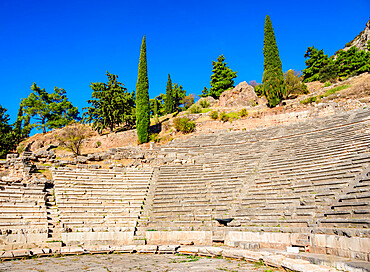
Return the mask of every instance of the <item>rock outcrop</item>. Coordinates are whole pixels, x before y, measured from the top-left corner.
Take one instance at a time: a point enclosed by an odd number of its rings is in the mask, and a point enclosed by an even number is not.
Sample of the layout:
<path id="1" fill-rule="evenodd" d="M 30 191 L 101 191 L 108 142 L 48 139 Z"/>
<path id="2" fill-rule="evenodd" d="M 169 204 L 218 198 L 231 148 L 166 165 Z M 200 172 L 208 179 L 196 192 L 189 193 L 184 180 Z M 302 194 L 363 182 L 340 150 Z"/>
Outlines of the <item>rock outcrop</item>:
<path id="1" fill-rule="evenodd" d="M 254 91 L 254 88 L 246 82 L 245 81 L 240 83 L 234 88 L 234 89 L 226 91 L 222 93 L 219 99 L 219 106 L 222 107 L 239 107 L 252 106 L 256 105 L 258 101 L 258 97 Z"/>
<path id="2" fill-rule="evenodd" d="M 347 46 L 342 50 L 348 50 L 350 47 L 355 46 L 359 49 L 362 50 L 367 50 L 367 43 L 370 39 L 370 20 L 369 20 L 366 25 L 364 30 L 352 41 L 348 44 L 350 44 L 350 46 L 345 45 Z"/>

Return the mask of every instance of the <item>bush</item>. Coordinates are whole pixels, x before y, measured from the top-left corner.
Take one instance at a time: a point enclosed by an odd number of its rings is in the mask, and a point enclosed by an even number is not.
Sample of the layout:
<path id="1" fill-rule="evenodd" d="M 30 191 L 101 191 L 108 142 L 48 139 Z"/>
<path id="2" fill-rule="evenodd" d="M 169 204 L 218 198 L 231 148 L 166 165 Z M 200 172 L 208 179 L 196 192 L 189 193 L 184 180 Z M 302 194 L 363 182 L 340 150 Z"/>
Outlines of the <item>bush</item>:
<path id="1" fill-rule="evenodd" d="M 192 114 L 201 113 L 202 109 L 202 108 L 201 106 L 197 104 L 193 104 L 189 109 L 189 112 Z"/>
<path id="2" fill-rule="evenodd" d="M 243 109 L 239 112 L 240 117 L 246 117 L 248 114 L 247 110 L 245 108 Z"/>
<path id="3" fill-rule="evenodd" d="M 78 123 L 74 123 L 62 129 L 57 133 L 53 136 L 59 141 L 60 146 L 65 149 L 71 151 L 77 156 L 81 155 L 81 153 L 82 145 L 86 138 L 90 137 L 91 135 L 91 131 L 89 127 Z"/>
<path id="4" fill-rule="evenodd" d="M 26 146 L 22 143 L 17 147 L 17 152 L 19 155 L 23 153 L 25 150 Z"/>
<path id="5" fill-rule="evenodd" d="M 174 126 L 177 131 L 180 131 L 184 133 L 189 133 L 194 131 L 195 127 L 195 123 L 187 118 L 185 117 L 180 118 L 180 117 L 174 119 Z"/>
<path id="6" fill-rule="evenodd" d="M 210 103 L 205 99 L 201 99 L 199 103 L 202 108 L 208 108 L 210 105 Z"/>
<path id="7" fill-rule="evenodd" d="M 333 84 L 329 81 L 326 81 L 323 87 L 328 87 L 332 85 Z"/>
<path id="8" fill-rule="evenodd" d="M 214 120 L 217 120 L 218 118 L 218 112 L 217 111 L 213 111 L 210 113 L 210 117 Z"/>
<path id="9" fill-rule="evenodd" d="M 257 96 L 260 97 L 263 95 L 263 85 L 261 84 L 259 84 L 255 86 L 254 90 Z"/>
<path id="10" fill-rule="evenodd" d="M 225 122 L 229 121 L 229 117 L 224 111 L 220 113 L 219 119 L 224 122 Z"/>
<path id="11" fill-rule="evenodd" d="M 312 96 L 314 97 L 310 97 L 305 99 L 299 102 L 302 104 L 306 104 L 304 105 L 309 104 L 313 102 L 316 102 L 317 98 L 316 96 Z"/>
<path id="12" fill-rule="evenodd" d="M 158 137 L 158 133 L 151 133 L 149 136 L 149 141 L 152 142 L 156 142 L 156 143 L 160 142 L 160 138 Z"/>

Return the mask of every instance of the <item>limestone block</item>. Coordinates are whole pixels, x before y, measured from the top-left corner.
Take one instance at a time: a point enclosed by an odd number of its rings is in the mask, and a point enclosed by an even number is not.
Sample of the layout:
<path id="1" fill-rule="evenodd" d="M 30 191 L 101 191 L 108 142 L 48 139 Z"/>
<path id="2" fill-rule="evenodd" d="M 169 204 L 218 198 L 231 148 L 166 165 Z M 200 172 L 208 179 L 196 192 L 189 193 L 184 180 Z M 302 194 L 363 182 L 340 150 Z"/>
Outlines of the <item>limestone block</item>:
<path id="1" fill-rule="evenodd" d="M 243 253 L 243 259 L 247 260 L 248 261 L 258 262 L 259 260 L 263 259 L 263 254 L 262 254 L 259 252 L 247 250 L 243 250 L 242 255 Z"/>
<path id="2" fill-rule="evenodd" d="M 34 249 L 30 249 L 30 254 L 33 255 L 43 255 L 44 253 L 43 249 L 41 248 L 32 248 Z"/>
<path id="3" fill-rule="evenodd" d="M 310 264 L 308 261 L 295 259 L 287 258 L 286 258 L 282 260 L 281 265 L 284 267 L 294 271 L 325 271 L 323 270 L 317 270 L 320 269 L 319 266 Z"/>
<path id="4" fill-rule="evenodd" d="M 208 252 L 214 256 L 221 256 L 223 251 L 223 249 L 222 248 L 214 247 L 205 247 L 205 248 Z"/>
<path id="5" fill-rule="evenodd" d="M 178 245 L 162 245 L 158 246 L 158 252 L 161 253 L 172 253 L 176 252 L 179 247 Z"/>
<path id="6" fill-rule="evenodd" d="M 287 259 L 285 258 L 287 257 L 276 255 L 264 255 L 263 258 L 264 263 L 266 263 L 268 265 L 278 267 L 282 267 L 283 263 L 283 260 Z"/>
<path id="7" fill-rule="evenodd" d="M 14 250 L 12 251 L 13 255 L 15 258 L 19 258 L 26 257 L 31 255 L 29 250 L 27 249 L 17 249 L 19 250 Z"/>
<path id="8" fill-rule="evenodd" d="M 199 251 L 199 247 L 195 246 L 181 246 L 177 251 L 182 254 L 188 254 L 197 255 Z"/>
<path id="9" fill-rule="evenodd" d="M 0 257 L 6 259 L 15 257 L 14 256 L 12 251 L 4 251 L 2 255 Z"/>
<path id="10" fill-rule="evenodd" d="M 86 245 L 88 246 L 83 246 L 83 250 L 90 253 L 108 253 L 112 252 L 112 248 L 108 245 Z"/>
<path id="11" fill-rule="evenodd" d="M 242 259 L 244 254 L 243 255 L 243 250 L 235 249 L 224 249 L 222 253 L 222 256 L 227 258 Z"/>
<path id="12" fill-rule="evenodd" d="M 198 245 L 208 245 L 212 243 L 212 231 L 173 231 L 169 232 L 161 231 L 149 231 L 144 234 L 149 245 L 150 244 L 181 244 L 180 242 L 187 241 L 187 245 L 192 243 Z"/>
<path id="13" fill-rule="evenodd" d="M 125 253 L 132 253 L 136 250 L 136 246 L 134 245 L 116 245 L 111 247 L 114 252 Z"/>
<path id="14" fill-rule="evenodd" d="M 136 247 L 136 251 L 139 253 L 156 253 L 158 249 L 158 246 L 154 245 L 137 245 Z"/>
<path id="15" fill-rule="evenodd" d="M 80 247 L 62 247 L 61 250 L 61 254 L 83 254 L 84 252 L 82 248 Z"/>

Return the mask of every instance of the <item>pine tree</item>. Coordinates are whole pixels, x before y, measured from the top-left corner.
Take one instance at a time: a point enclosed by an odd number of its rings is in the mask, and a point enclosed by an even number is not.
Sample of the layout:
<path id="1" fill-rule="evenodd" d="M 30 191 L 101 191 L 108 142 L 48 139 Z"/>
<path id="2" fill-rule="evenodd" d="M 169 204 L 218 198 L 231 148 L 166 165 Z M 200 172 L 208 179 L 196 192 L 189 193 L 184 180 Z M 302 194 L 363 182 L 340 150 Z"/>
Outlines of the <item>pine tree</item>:
<path id="1" fill-rule="evenodd" d="M 175 107 L 172 83 L 170 76 L 170 74 L 168 74 L 168 79 L 166 88 L 166 92 L 165 109 L 167 114 L 173 113 L 175 111 Z"/>
<path id="2" fill-rule="evenodd" d="M 148 142 L 149 138 L 150 113 L 149 98 L 149 92 L 148 94 L 149 85 L 147 71 L 146 45 L 145 36 L 144 35 L 142 42 L 139 62 L 138 77 L 136 88 L 136 124 L 138 139 L 139 143 L 144 143 Z"/>
<path id="3" fill-rule="evenodd" d="M 32 93 L 26 98 L 22 99 L 21 105 L 23 108 L 24 117 L 28 122 L 32 119 L 36 121 L 32 124 L 28 125 L 27 129 L 35 128 L 43 130 L 45 134 L 47 129 L 59 128 L 65 126 L 74 120 L 79 120 L 79 113 L 77 107 L 74 107 L 70 101 L 68 101 L 65 90 L 55 87 L 53 93 L 49 93 L 42 89 L 35 83 L 31 86 Z"/>
<path id="4" fill-rule="evenodd" d="M 304 82 L 310 82 L 318 80 L 320 80 L 320 76 L 319 72 L 326 66 L 329 64 L 329 60 L 328 55 L 325 55 L 323 49 L 319 50 L 312 46 L 313 47 L 308 47 L 308 48 L 304 56 L 306 59 L 305 63 L 307 67 L 303 70 L 303 74 Z"/>
<path id="5" fill-rule="evenodd" d="M 264 57 L 263 89 L 264 94 L 268 100 L 270 107 L 273 107 L 280 103 L 281 99 L 286 95 L 286 86 L 282 69 L 282 64 L 280 59 L 275 37 L 271 21 L 269 16 L 267 14 L 265 21 L 265 26 L 264 30 L 265 34 L 264 39 L 264 47 L 263 51 Z"/>
<path id="6" fill-rule="evenodd" d="M 223 55 L 220 55 L 217 60 L 217 62 L 213 61 L 212 66 L 213 64 L 213 69 L 212 71 L 213 73 L 211 77 L 211 87 L 209 90 L 208 94 L 213 97 L 217 99 L 220 97 L 221 93 L 229 89 L 234 87 L 234 81 L 233 79 L 237 77 L 237 72 L 233 72 L 228 66 L 226 66 L 227 62 L 224 62 L 225 58 Z"/>
<path id="7" fill-rule="evenodd" d="M 108 83 L 97 82 L 90 85 L 92 91 L 92 99 L 86 101 L 92 105 L 83 109 L 87 110 L 84 114 L 84 121 L 91 123 L 92 121 L 92 127 L 100 133 L 105 129 L 109 128 L 111 132 L 119 125 L 123 125 L 127 128 L 133 127 L 135 123 L 135 118 L 134 109 L 135 105 L 134 92 L 130 94 L 124 86 L 124 84 L 118 81 L 118 76 L 107 72 L 106 74 L 108 78 Z"/>
<path id="8" fill-rule="evenodd" d="M 205 86 L 203 90 L 202 91 L 202 95 L 201 93 L 200 97 L 205 97 L 209 96 L 208 90 Z"/>

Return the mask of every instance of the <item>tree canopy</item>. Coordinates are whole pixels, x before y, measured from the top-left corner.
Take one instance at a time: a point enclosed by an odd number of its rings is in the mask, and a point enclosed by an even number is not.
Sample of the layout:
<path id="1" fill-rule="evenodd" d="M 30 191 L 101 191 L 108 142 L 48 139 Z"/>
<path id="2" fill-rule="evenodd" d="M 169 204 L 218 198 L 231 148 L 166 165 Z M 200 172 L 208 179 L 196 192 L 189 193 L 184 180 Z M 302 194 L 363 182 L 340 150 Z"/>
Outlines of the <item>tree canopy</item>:
<path id="1" fill-rule="evenodd" d="M 0 154 L 0 158 L 4 158 L 14 147 L 15 143 L 12 126 L 8 123 L 10 119 L 8 114 L 6 113 L 7 109 L 2 107 L 0 104 Z"/>
<path id="2" fill-rule="evenodd" d="M 282 69 L 282 64 L 279 55 L 278 47 L 277 46 L 274 32 L 271 21 L 269 16 L 267 15 L 265 19 L 264 38 L 264 46 L 263 50 L 264 58 L 263 88 L 263 92 L 267 99 L 270 107 L 274 107 L 279 104 L 281 100 L 286 94 L 286 86 Z"/>
<path id="3" fill-rule="evenodd" d="M 234 81 L 233 79 L 237 77 L 237 72 L 233 72 L 227 65 L 225 61 L 225 57 L 222 55 L 220 55 L 217 60 L 212 62 L 213 68 L 211 78 L 211 83 L 210 81 L 211 88 L 209 89 L 208 96 L 211 96 L 217 99 L 220 97 L 221 93 L 225 91 L 234 87 Z"/>
<path id="4" fill-rule="evenodd" d="M 339 50 L 336 55 L 329 58 L 325 55 L 323 50 L 318 50 L 312 46 L 308 48 L 304 56 L 306 59 L 306 68 L 303 70 L 304 82 L 310 82 L 318 80 L 322 82 L 333 81 L 346 78 L 350 76 L 355 76 L 370 71 L 370 51 L 361 50 L 354 46 L 353 46 L 347 50 Z"/>
<path id="5" fill-rule="evenodd" d="M 298 95 L 301 94 L 305 94 L 309 93 L 309 92 L 306 85 L 302 82 L 300 76 L 300 72 L 295 71 L 291 69 L 284 73 L 284 74 L 287 90 L 286 95 L 284 99 L 294 98 Z"/>
<path id="6" fill-rule="evenodd" d="M 77 107 L 74 107 L 70 101 L 68 101 L 65 90 L 55 87 L 53 93 L 49 93 L 42 89 L 35 83 L 31 87 L 32 91 L 28 97 L 23 99 L 21 103 L 25 117 L 35 121 L 31 125 L 32 128 L 42 129 L 45 134 L 47 129 L 59 128 L 68 124 L 73 120 L 79 120 L 78 114 L 79 114 Z"/>
<path id="7" fill-rule="evenodd" d="M 134 110 L 135 106 L 134 93 L 128 93 L 126 88 L 124 88 L 124 84 L 118 81 L 118 76 L 107 72 L 106 74 L 108 78 L 108 83 L 97 82 L 90 85 L 92 91 L 92 99 L 86 101 L 92 105 L 83 109 L 88 111 L 84 113 L 84 121 L 91 123 L 94 129 L 101 133 L 104 129 L 109 128 L 111 132 L 118 126 L 122 125 L 128 128 L 134 127 L 135 119 L 135 115 Z"/>
<path id="8" fill-rule="evenodd" d="M 308 48 L 304 56 L 306 59 L 305 63 L 307 67 L 303 70 L 303 74 L 304 82 L 310 82 L 315 81 L 320 79 L 319 73 L 322 68 L 326 66 L 329 62 L 328 55 L 325 55 L 323 49 L 319 50 L 312 46 L 313 47 L 308 47 Z"/>

